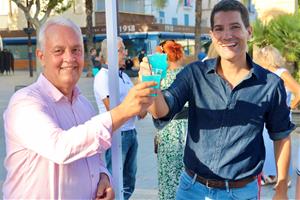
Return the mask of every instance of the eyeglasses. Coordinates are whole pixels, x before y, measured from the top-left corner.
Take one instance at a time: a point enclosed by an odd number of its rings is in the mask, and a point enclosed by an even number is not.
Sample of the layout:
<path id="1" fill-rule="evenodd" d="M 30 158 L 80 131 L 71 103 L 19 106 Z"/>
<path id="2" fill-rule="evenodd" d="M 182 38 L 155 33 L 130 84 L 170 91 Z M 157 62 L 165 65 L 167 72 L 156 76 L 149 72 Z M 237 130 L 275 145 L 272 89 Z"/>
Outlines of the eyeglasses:
<path id="1" fill-rule="evenodd" d="M 119 53 L 124 52 L 126 52 L 128 50 L 124 47 L 120 47 L 118 50 Z"/>
<path id="2" fill-rule="evenodd" d="M 159 44 L 160 48 L 161 46 L 162 53 L 165 53 L 164 48 L 164 44 L 165 46 L 166 42 L 170 41 L 175 42 L 175 40 L 165 40 L 160 43 Z"/>

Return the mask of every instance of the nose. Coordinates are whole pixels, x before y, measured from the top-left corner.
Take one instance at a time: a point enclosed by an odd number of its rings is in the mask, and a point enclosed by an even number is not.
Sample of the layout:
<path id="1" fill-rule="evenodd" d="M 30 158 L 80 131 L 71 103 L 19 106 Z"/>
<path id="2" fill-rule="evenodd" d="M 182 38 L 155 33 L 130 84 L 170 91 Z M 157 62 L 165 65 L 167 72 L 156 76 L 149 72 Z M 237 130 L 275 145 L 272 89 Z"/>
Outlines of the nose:
<path id="1" fill-rule="evenodd" d="M 223 32 L 223 39 L 231 39 L 232 37 L 232 30 L 229 28 L 225 28 Z"/>
<path id="2" fill-rule="evenodd" d="M 75 56 L 70 49 L 66 49 L 64 53 L 64 61 L 69 62 L 74 62 L 76 60 L 75 57 Z"/>

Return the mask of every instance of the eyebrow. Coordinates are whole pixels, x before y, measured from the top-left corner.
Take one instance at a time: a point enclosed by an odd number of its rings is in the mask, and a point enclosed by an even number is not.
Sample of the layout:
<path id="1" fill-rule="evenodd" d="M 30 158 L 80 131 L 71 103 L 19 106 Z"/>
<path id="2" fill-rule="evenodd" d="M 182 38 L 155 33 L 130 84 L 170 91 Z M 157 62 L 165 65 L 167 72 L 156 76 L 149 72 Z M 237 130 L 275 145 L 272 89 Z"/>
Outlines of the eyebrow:
<path id="1" fill-rule="evenodd" d="M 61 49 L 65 49 L 67 47 L 60 45 L 56 45 L 58 46 L 54 46 L 53 49 L 57 49 L 57 48 Z M 81 47 L 79 48 L 83 47 L 79 44 L 75 44 L 77 45 L 74 45 L 70 48 L 76 48 Z"/>
<path id="2" fill-rule="evenodd" d="M 230 26 L 235 25 L 242 25 L 238 22 L 234 22 L 229 24 Z M 213 28 L 218 27 L 222 27 L 225 25 L 221 24 L 217 24 L 216 26 L 215 24 Z"/>

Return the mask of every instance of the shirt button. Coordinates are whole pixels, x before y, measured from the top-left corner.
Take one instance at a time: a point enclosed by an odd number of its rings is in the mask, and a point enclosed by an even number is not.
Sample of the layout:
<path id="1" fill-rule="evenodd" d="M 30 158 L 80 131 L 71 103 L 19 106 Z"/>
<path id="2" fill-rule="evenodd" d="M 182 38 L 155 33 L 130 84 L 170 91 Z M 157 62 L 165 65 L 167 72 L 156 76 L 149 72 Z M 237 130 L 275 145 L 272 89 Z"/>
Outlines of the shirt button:
<path id="1" fill-rule="evenodd" d="M 94 178 L 94 175 L 92 173 L 91 178 Z"/>

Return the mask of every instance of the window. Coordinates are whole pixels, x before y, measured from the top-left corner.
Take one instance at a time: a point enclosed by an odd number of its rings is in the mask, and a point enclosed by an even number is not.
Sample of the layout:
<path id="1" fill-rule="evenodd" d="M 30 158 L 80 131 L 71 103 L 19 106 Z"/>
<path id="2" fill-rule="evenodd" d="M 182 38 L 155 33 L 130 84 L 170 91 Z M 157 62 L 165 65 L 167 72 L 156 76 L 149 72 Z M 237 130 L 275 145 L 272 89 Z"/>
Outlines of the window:
<path id="1" fill-rule="evenodd" d="M 177 25 L 178 23 L 178 19 L 176 18 L 172 18 L 172 25 Z"/>
<path id="2" fill-rule="evenodd" d="M 105 9 L 105 1 L 103 0 L 96 0 L 95 12 L 96 11 L 104 11 Z"/>
<path id="3" fill-rule="evenodd" d="M 164 18 L 165 17 L 165 13 L 163 11 L 159 11 L 159 17 Z"/>
<path id="4" fill-rule="evenodd" d="M 185 26 L 189 26 L 189 15 L 188 14 L 184 14 L 184 24 Z"/>
<path id="5" fill-rule="evenodd" d="M 160 24 L 164 24 L 165 22 L 165 13 L 163 11 L 159 11 L 159 20 L 158 20 Z"/>
<path id="6" fill-rule="evenodd" d="M 184 0 L 184 6 L 187 7 L 192 7 L 191 0 Z"/>

